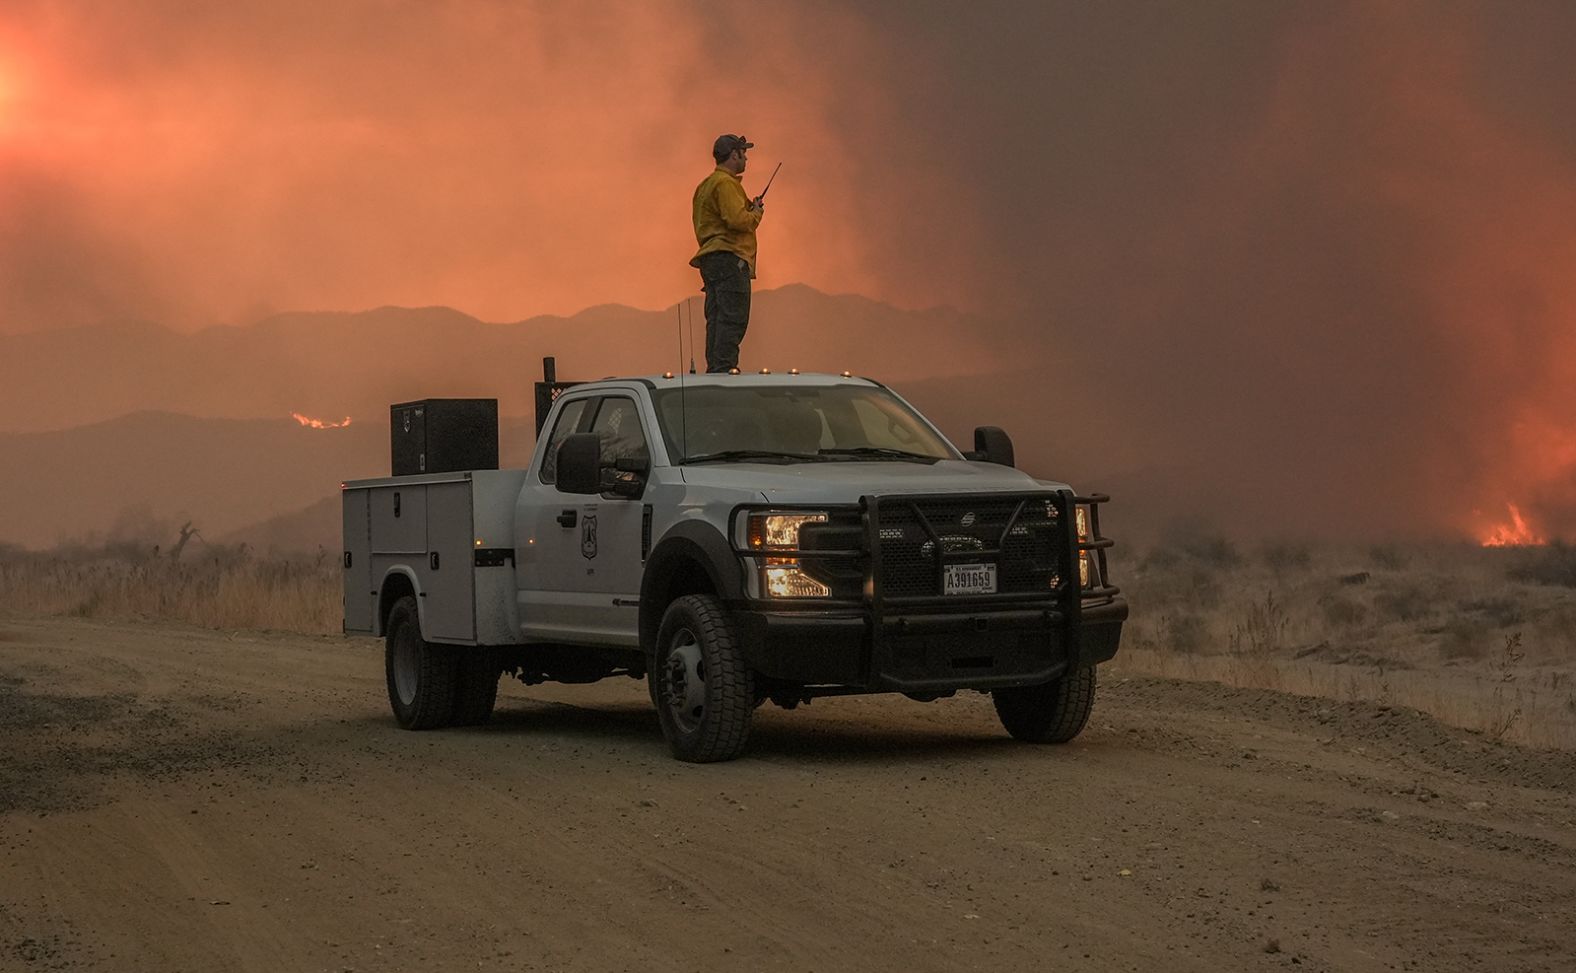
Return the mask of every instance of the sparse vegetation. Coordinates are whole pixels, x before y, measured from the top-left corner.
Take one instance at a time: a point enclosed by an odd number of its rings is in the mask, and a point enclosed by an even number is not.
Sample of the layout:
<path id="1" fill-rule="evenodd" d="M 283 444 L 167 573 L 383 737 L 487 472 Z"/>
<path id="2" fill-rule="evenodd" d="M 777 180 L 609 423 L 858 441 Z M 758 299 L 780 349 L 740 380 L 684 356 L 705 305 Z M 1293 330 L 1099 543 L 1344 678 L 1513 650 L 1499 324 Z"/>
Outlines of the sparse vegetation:
<path id="1" fill-rule="evenodd" d="M 0 588 L 7 602 L 0 609 L 99 618 L 153 618 L 174 620 L 216 629 L 262 629 L 309 633 L 332 633 L 341 630 L 341 577 L 337 559 L 322 550 L 314 556 L 257 556 L 243 545 L 224 547 L 204 546 L 187 552 L 178 560 L 157 554 L 152 546 L 126 543 L 93 548 L 75 546 L 42 553 L 12 549 L 0 552 Z"/>
<path id="2" fill-rule="evenodd" d="M 1277 602 L 1274 590 L 1266 590 L 1261 597 L 1248 604 L 1246 610 L 1239 620 L 1232 625 L 1229 638 L 1230 651 L 1234 654 L 1246 654 L 1258 657 L 1271 656 L 1282 648 L 1290 622 L 1283 605 Z"/>
<path id="3" fill-rule="evenodd" d="M 1120 547 L 1112 555 L 1113 574 L 1133 607 L 1116 664 L 1118 671 L 1221 682 L 1341 700 L 1368 700 L 1415 708 L 1497 739 L 1576 747 L 1576 588 L 1547 580 L 1574 557 L 1569 550 L 1487 550 L 1461 545 L 1395 547 L 1388 566 L 1376 573 L 1375 549 L 1269 545 L 1253 558 L 1241 558 L 1228 542 L 1195 538 L 1152 548 L 1128 559 Z M 337 557 L 323 550 L 312 555 L 262 556 L 241 545 L 189 544 L 179 561 L 147 541 L 101 541 L 38 553 L 0 545 L 0 611 L 92 617 L 166 619 L 219 629 L 266 629 L 318 634 L 338 633 L 341 622 L 341 575 Z"/>
<path id="4" fill-rule="evenodd" d="M 1189 654 L 1204 651 L 1208 637 L 1208 630 L 1205 618 L 1200 614 L 1188 612 L 1179 612 L 1160 618 L 1159 625 L 1161 642 L 1175 651 Z"/>
<path id="5" fill-rule="evenodd" d="M 1409 579 L 1402 578 L 1378 588 L 1373 596 L 1373 602 L 1376 613 L 1385 618 L 1399 622 L 1413 622 L 1423 618 L 1435 608 L 1439 593 L 1430 591 L 1427 587 Z"/>
<path id="6" fill-rule="evenodd" d="M 1456 661 L 1485 658 L 1488 653 L 1488 644 L 1491 637 L 1491 630 L 1487 624 L 1467 616 L 1461 616 L 1448 620 L 1441 630 L 1438 643 L 1440 656 L 1447 661 Z"/>
<path id="7" fill-rule="evenodd" d="M 1505 636 L 1501 653 L 1495 658 L 1492 668 L 1495 687 L 1492 695 L 1493 711 L 1487 730 L 1488 735 L 1495 740 L 1503 739 L 1520 720 L 1523 714 L 1521 694 L 1515 685 L 1519 677 L 1519 669 L 1524 657 L 1521 633 L 1517 632 Z"/>
<path id="8" fill-rule="evenodd" d="M 1375 567 L 1388 571 L 1399 571 L 1405 569 L 1411 560 L 1404 550 L 1397 544 L 1382 544 L 1373 546 L 1369 550 L 1369 559 Z"/>
<path id="9" fill-rule="evenodd" d="M 1359 548 L 1266 543 L 1252 559 L 1230 558 L 1228 543 L 1192 537 L 1165 541 L 1126 561 L 1121 546 L 1112 554 L 1113 576 L 1128 595 L 1133 612 L 1115 666 L 1128 672 L 1222 682 L 1344 700 L 1366 700 L 1416 708 L 1455 724 L 1519 742 L 1576 746 L 1576 698 L 1570 685 L 1576 663 L 1576 586 L 1559 581 L 1567 567 L 1576 573 L 1576 556 L 1570 548 L 1486 549 L 1464 544 L 1393 543 Z"/>
<path id="10" fill-rule="evenodd" d="M 1513 560 L 1505 573 L 1512 580 L 1571 588 L 1576 588 L 1576 547 L 1557 542 L 1543 547 L 1518 549 L 1510 552 Z"/>
<path id="11" fill-rule="evenodd" d="M 1344 633 L 1365 623 L 1370 616 L 1370 608 L 1356 599 L 1337 592 L 1333 592 L 1318 599 L 1317 604 L 1323 616 L 1324 623 L 1337 633 Z"/>
<path id="12" fill-rule="evenodd" d="M 1282 542 L 1272 542 L 1263 546 L 1262 557 L 1265 564 L 1278 574 L 1289 571 L 1306 569 L 1312 561 L 1312 551 L 1306 543 Z"/>
<path id="13" fill-rule="evenodd" d="M 1463 602 L 1461 607 L 1464 611 L 1482 618 L 1495 627 L 1505 628 L 1521 624 L 1523 620 L 1523 608 L 1516 600 L 1502 595 L 1473 599 Z"/>

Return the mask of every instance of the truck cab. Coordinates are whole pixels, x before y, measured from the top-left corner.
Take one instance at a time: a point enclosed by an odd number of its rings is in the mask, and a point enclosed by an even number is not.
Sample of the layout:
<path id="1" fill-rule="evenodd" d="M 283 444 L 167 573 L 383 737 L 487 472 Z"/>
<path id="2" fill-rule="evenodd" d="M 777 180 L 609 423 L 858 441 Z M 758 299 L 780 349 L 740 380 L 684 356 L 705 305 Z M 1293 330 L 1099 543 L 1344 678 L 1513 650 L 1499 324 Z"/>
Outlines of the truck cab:
<path id="1" fill-rule="evenodd" d="M 968 689 L 991 693 L 1008 733 L 1033 742 L 1065 742 L 1081 731 L 1093 703 L 1095 667 L 1115 654 L 1127 605 L 1107 579 L 1106 540 L 1099 532 L 1099 497 L 1013 469 L 1010 440 L 1000 430 L 978 429 L 974 451 L 963 453 L 895 392 L 864 377 L 764 372 L 750 375 L 662 375 L 574 384 L 549 381 L 534 456 L 525 471 L 451 471 L 346 483 L 346 631 L 384 637 L 390 700 L 400 724 L 416 729 L 482 721 L 490 713 L 499 676 L 573 682 L 623 675 L 645 679 L 674 756 L 693 761 L 727 760 L 744 752 L 752 711 L 765 701 L 791 708 L 821 696 L 895 691 L 928 702 Z M 421 527 L 405 519 L 418 487 Z"/>

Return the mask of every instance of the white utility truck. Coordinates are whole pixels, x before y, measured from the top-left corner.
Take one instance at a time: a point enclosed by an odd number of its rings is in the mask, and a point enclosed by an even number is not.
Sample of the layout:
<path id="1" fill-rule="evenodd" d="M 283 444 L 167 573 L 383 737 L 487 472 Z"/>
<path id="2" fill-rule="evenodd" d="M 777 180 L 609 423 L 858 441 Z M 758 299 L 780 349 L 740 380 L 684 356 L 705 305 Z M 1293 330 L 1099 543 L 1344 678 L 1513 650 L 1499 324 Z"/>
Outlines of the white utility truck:
<path id="1" fill-rule="evenodd" d="M 894 692 L 927 702 L 965 690 L 989 692 L 1006 730 L 1021 741 L 1065 742 L 1082 731 L 1094 700 L 1096 666 L 1116 653 L 1127 604 L 1107 579 L 1106 540 L 1099 530 L 1100 495 L 1080 496 L 1067 486 L 1015 470 L 1009 437 L 991 426 L 976 430 L 975 451 L 963 454 L 902 398 L 877 382 L 844 374 L 665 375 L 578 383 L 557 383 L 550 358 L 538 389 L 538 435 L 534 456 L 523 471 L 441 466 L 497 464 L 496 404 L 479 422 L 442 420 L 445 404 L 491 400 L 432 400 L 395 406 L 395 476 L 350 482 L 343 486 L 345 632 L 384 637 L 388 694 L 397 722 L 410 730 L 477 724 L 489 719 L 503 673 L 526 682 L 588 682 L 615 675 L 644 678 L 674 756 L 696 762 L 732 759 L 745 750 L 754 709 L 767 700 L 788 708 L 820 696 Z M 400 447 L 413 416 L 425 438 L 418 447 Z"/>

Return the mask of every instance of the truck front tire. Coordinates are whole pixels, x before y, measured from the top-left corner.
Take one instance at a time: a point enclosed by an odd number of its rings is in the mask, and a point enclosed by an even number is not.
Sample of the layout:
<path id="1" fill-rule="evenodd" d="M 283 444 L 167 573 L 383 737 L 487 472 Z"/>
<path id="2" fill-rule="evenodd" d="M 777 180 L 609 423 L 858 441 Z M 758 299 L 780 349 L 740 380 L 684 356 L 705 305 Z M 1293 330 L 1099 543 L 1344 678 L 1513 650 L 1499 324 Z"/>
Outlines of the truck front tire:
<path id="1" fill-rule="evenodd" d="M 747 743 L 755 702 L 753 673 L 743 658 L 734 628 L 719 599 L 711 595 L 686 595 L 675 600 L 665 612 L 658 632 L 655 657 L 647 675 L 664 734 L 675 757 L 686 762 L 715 762 L 733 759 L 742 753 Z"/>
<path id="2" fill-rule="evenodd" d="M 1069 671 L 1054 681 L 1039 685 L 996 690 L 992 693 L 997 713 L 1004 727 L 1012 737 L 1022 741 L 1036 743 L 1065 743 L 1078 736 L 1087 723 L 1094 701 L 1096 685 L 1095 667 L 1090 666 Z"/>
<path id="3" fill-rule="evenodd" d="M 404 596 L 395 603 L 389 616 L 385 656 L 387 689 L 391 707 L 400 726 L 406 729 L 419 730 L 438 728 L 449 724 L 454 710 L 457 661 L 455 654 L 446 647 L 425 642 L 421 632 L 417 604 L 413 596 Z"/>

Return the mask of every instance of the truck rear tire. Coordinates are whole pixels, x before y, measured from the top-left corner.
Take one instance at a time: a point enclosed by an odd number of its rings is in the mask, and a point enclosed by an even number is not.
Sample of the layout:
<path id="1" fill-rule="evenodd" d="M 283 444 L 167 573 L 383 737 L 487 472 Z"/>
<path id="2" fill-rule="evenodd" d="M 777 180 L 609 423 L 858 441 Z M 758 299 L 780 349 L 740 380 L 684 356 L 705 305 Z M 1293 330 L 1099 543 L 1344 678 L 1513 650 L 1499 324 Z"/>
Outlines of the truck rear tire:
<path id="1" fill-rule="evenodd" d="M 755 703 L 753 674 L 742 656 L 734 628 L 719 599 L 711 595 L 686 595 L 675 600 L 665 611 L 657 637 L 655 659 L 647 675 L 664 734 L 676 759 L 700 763 L 730 760 L 740 755 L 747 744 Z"/>
<path id="2" fill-rule="evenodd" d="M 412 730 L 432 729 L 448 725 L 454 709 L 457 660 L 453 651 L 447 647 L 426 642 L 422 636 L 416 599 L 406 595 L 397 601 L 390 613 L 385 655 L 387 689 L 391 707 L 400 726 Z"/>
<path id="3" fill-rule="evenodd" d="M 1087 723 L 1094 702 L 1096 685 L 1095 667 L 1090 666 L 1073 670 L 1046 684 L 995 690 L 993 695 L 996 711 L 1004 727 L 1012 737 L 1022 741 L 1036 743 L 1065 743 L 1078 736 Z"/>
<path id="4" fill-rule="evenodd" d="M 501 668 L 491 651 L 482 648 L 460 650 L 456 665 L 456 677 L 453 706 L 450 723 L 454 726 L 473 726 L 486 724 L 490 719 L 495 705 L 501 672 Z"/>

